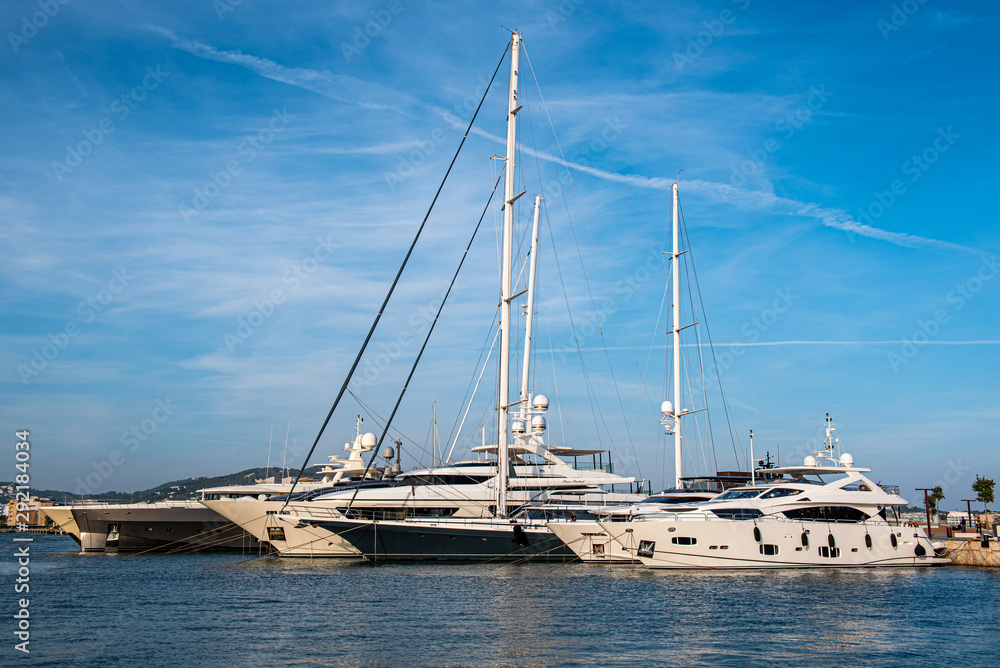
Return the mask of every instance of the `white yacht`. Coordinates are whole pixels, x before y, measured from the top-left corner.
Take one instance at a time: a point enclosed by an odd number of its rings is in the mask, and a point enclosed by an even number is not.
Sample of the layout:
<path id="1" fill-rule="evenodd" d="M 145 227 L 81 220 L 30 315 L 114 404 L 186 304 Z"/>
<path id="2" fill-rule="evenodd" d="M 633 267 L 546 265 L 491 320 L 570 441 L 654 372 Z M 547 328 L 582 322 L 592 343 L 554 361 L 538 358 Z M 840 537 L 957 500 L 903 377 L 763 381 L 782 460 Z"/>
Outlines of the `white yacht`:
<path id="1" fill-rule="evenodd" d="M 660 569 L 697 568 L 770 568 L 886 566 L 927 566 L 949 563 L 949 559 L 938 557 L 923 530 L 887 520 L 891 511 L 907 504 L 894 490 L 887 491 L 864 475 L 871 469 L 855 467 L 851 454 L 835 455 L 839 443 L 832 420 L 827 416 L 825 449 L 805 458 L 803 465 L 773 468 L 761 484 L 733 488 L 710 501 L 632 517 L 622 521 L 600 521 L 603 530 L 645 566 Z"/>
<path id="2" fill-rule="evenodd" d="M 43 511 L 79 542 L 82 552 L 110 552 L 161 551 L 184 552 L 256 552 L 262 548 L 258 538 L 238 527 L 236 523 L 194 500 L 168 500 L 151 503 L 112 503 L 96 501 L 82 501 L 67 505 L 44 507 Z M 375 446 L 374 434 L 359 434 L 362 421 L 358 418 L 358 434 L 353 443 L 345 446 L 352 454 L 345 460 L 332 456 L 328 465 L 319 471 L 320 479 L 301 479 L 296 488 L 305 492 L 328 491 L 344 484 L 365 470 L 363 455 Z M 198 490 L 202 498 L 251 499 L 255 501 L 288 494 L 292 487 L 292 478 L 276 479 L 270 478 L 251 485 L 234 485 Z"/>
<path id="3" fill-rule="evenodd" d="M 343 519 L 386 522 L 418 518 L 462 522 L 494 517 L 496 505 L 497 460 L 468 461 L 397 474 L 392 481 L 368 482 L 288 497 L 227 499 L 214 495 L 201 503 L 233 521 L 260 540 L 269 542 L 278 555 L 286 557 L 358 557 L 361 553 L 329 528 L 329 521 Z M 513 509 L 531 505 L 530 517 L 544 530 L 544 520 L 562 516 L 593 517 L 595 511 L 645 499 L 637 488 L 643 483 L 600 468 L 575 468 L 566 460 L 596 455 L 599 451 L 544 444 L 545 421 L 534 419 L 532 431 L 514 424 L 515 443 L 508 448 L 511 462 L 507 497 Z M 536 419 L 549 408 L 545 395 L 535 395 L 532 402 Z M 493 444 L 472 448 L 481 455 L 497 451 Z"/>
<path id="4" fill-rule="evenodd" d="M 546 528 L 544 515 L 584 513 L 595 506 L 619 505 L 642 498 L 604 490 L 603 486 L 632 484 L 635 480 L 599 471 L 577 471 L 560 458 L 587 452 L 545 447 L 540 438 L 546 427 L 547 397 L 529 392 L 529 367 L 541 195 L 535 197 L 527 287 L 515 294 L 512 286 L 514 205 L 525 192 L 516 193 L 515 163 L 518 113 L 522 110 L 518 78 L 521 36 L 513 32 L 510 45 L 510 83 L 506 116 L 507 126 L 504 181 L 498 372 L 497 444 L 480 448 L 480 452 L 497 455 L 494 461 L 459 465 L 457 471 L 433 469 L 400 477 L 396 487 L 338 493 L 298 505 L 293 503 L 269 520 L 273 524 L 272 545 L 292 544 L 291 531 L 296 530 L 296 545 L 284 548 L 282 554 L 300 553 L 320 545 L 333 550 L 345 541 L 368 559 L 464 559 L 489 560 L 556 559 L 572 558 L 572 553 Z M 526 292 L 522 382 L 518 399 L 511 402 L 511 302 Z M 534 464 L 526 460 L 527 455 L 535 456 Z"/>
<path id="5" fill-rule="evenodd" d="M 630 504 L 597 511 L 589 516 L 559 517 L 546 523 L 547 528 L 563 541 L 579 560 L 586 563 L 636 563 L 634 545 L 624 545 L 613 539 L 601 526 L 600 521 L 625 521 L 632 518 L 666 512 L 677 507 L 684 507 L 710 500 L 716 497 L 719 492 L 693 489 L 669 489 Z"/>
<path id="6" fill-rule="evenodd" d="M 701 411 L 681 409 L 681 331 L 687 327 L 680 322 L 680 259 L 683 252 L 680 247 L 679 203 L 678 186 L 675 182 L 672 186 L 672 222 L 671 279 L 673 291 L 671 303 L 671 327 L 668 332 L 672 339 L 671 351 L 673 366 L 673 401 L 664 401 L 661 406 L 661 423 L 664 427 L 666 435 L 672 437 L 674 444 L 674 486 L 637 503 L 608 510 L 589 520 L 558 518 L 548 523 L 547 527 L 561 539 L 579 560 L 588 563 L 633 563 L 637 561 L 634 545 L 621 543 L 611 538 L 598 521 L 617 521 L 667 512 L 674 508 L 708 501 L 729 487 L 750 481 L 751 474 L 737 471 L 719 472 L 714 476 L 683 477 L 681 418 Z"/>

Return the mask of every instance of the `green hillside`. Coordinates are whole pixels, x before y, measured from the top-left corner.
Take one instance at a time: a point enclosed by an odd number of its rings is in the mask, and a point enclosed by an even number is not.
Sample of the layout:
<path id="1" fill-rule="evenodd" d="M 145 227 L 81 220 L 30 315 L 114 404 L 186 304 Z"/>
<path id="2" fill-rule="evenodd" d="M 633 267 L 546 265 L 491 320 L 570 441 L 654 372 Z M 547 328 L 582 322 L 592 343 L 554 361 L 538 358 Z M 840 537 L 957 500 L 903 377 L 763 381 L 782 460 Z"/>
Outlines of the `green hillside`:
<path id="1" fill-rule="evenodd" d="M 263 479 L 266 473 L 271 476 L 276 476 L 276 470 L 261 467 L 248 469 L 227 475 L 208 477 L 199 477 L 170 481 L 146 490 L 131 492 L 112 491 L 83 496 L 74 493 L 57 490 L 32 489 L 30 495 L 41 498 L 49 498 L 55 501 L 66 502 L 83 499 L 95 499 L 125 502 L 141 502 L 171 499 L 184 499 L 195 498 L 197 490 L 209 487 L 252 484 L 258 479 Z M 14 496 L 15 488 L 13 482 L 0 482 L 0 501 L 5 502 Z M 320 467 L 316 466 L 307 469 L 307 474 L 315 474 Z M 298 475 L 298 469 L 289 469 L 289 476 Z"/>

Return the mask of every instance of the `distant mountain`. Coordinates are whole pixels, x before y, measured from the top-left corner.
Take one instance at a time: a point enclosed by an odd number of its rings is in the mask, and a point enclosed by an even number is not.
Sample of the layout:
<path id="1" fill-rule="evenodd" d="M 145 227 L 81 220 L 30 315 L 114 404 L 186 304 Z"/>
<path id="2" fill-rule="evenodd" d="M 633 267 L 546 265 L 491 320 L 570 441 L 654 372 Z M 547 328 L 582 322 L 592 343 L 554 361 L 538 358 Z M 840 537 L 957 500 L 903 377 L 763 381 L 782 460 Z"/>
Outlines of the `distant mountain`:
<path id="1" fill-rule="evenodd" d="M 261 467 L 249 469 L 226 475 L 211 477 L 199 477 L 167 482 L 153 488 L 132 493 L 112 491 L 83 496 L 73 493 L 55 490 L 31 489 L 31 496 L 49 498 L 55 501 L 71 501 L 83 499 L 98 499 L 111 501 L 136 502 L 195 498 L 197 490 L 205 488 L 232 485 L 254 484 L 255 480 L 265 478 L 265 474 L 276 477 L 280 476 L 280 471 L 273 468 L 267 469 Z M 0 502 L 4 503 L 15 495 L 14 482 L 0 482 Z M 316 466 L 306 469 L 306 475 L 316 474 L 321 466 Z M 299 469 L 288 469 L 288 475 L 295 477 L 298 473 Z"/>

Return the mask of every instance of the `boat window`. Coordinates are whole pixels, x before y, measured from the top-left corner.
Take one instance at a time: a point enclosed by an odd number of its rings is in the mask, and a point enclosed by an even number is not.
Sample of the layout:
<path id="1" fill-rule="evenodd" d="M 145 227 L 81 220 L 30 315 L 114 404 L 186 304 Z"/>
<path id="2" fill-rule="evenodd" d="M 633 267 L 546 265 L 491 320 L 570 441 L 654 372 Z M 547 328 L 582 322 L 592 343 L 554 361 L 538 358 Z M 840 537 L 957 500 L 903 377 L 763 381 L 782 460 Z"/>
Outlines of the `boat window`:
<path id="1" fill-rule="evenodd" d="M 809 521 L 844 522 L 862 522 L 870 518 L 865 512 L 849 506 L 818 506 L 820 507 L 799 508 L 783 511 L 784 515 L 790 519 Z"/>
<path id="2" fill-rule="evenodd" d="M 760 554 L 767 556 L 773 556 L 778 554 L 779 549 L 777 545 L 771 544 L 761 544 L 759 547 Z"/>
<path id="3" fill-rule="evenodd" d="M 828 558 L 838 558 L 840 555 L 840 549 L 835 547 L 820 546 L 818 549 L 821 557 Z"/>
<path id="4" fill-rule="evenodd" d="M 672 543 L 678 545 L 697 545 L 697 538 L 692 537 L 680 536 L 674 536 L 671 540 Z"/>
<path id="5" fill-rule="evenodd" d="M 481 483 L 490 480 L 492 476 L 472 475 L 452 475 L 420 475 L 408 476 L 400 478 L 400 484 L 404 486 L 447 485 L 472 485 Z"/>
<path id="6" fill-rule="evenodd" d="M 802 493 L 802 490 L 790 488 L 776 488 L 769 491 L 760 498 L 764 499 L 779 498 L 789 496 L 793 496 Z"/>
<path id="7" fill-rule="evenodd" d="M 731 489 L 715 499 L 716 500 L 734 500 L 755 498 L 761 494 L 764 490 L 760 489 L 751 488 L 749 489 Z"/>
<path id="8" fill-rule="evenodd" d="M 845 491 L 855 491 L 868 492 L 872 491 L 870 487 L 861 481 L 854 483 L 845 486 L 841 488 Z"/>
<path id="9" fill-rule="evenodd" d="M 760 510 L 754 509 L 730 508 L 726 509 L 712 509 L 713 514 L 723 519 L 738 520 L 751 520 L 762 516 L 763 514 Z"/>
<path id="10" fill-rule="evenodd" d="M 707 501 L 708 499 L 702 496 L 650 496 L 638 503 L 649 504 L 655 503 L 662 504 L 694 504 Z"/>
<path id="11" fill-rule="evenodd" d="M 557 519 L 562 520 L 585 521 L 597 520 L 597 516 L 593 513 L 583 510 L 577 509 L 555 508 L 538 507 L 528 509 L 519 515 L 530 519 L 545 520 Z"/>
<path id="12" fill-rule="evenodd" d="M 378 508 L 360 508 L 354 507 L 349 510 L 346 507 L 337 509 L 343 516 L 349 519 L 384 520 L 401 520 L 405 519 L 406 510 L 402 508 L 388 508 L 384 509 Z"/>

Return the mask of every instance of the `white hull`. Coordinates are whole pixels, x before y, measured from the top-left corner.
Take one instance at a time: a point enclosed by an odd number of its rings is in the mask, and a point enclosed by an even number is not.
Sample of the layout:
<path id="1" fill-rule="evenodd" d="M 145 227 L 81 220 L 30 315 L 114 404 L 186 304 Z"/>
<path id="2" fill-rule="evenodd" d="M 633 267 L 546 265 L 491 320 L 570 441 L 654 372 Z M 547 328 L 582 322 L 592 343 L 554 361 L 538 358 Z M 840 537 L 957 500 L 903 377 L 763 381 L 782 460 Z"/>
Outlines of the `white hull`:
<path id="1" fill-rule="evenodd" d="M 615 540 L 596 522 L 583 521 L 569 522 L 548 522 L 547 527 L 572 550 L 578 559 L 585 563 L 612 564 L 616 563 L 623 564 L 637 563 L 638 559 L 633 556 L 635 552 L 635 545 L 631 546 L 631 550 Z"/>
<path id="2" fill-rule="evenodd" d="M 282 501 L 263 501 L 245 498 L 241 499 L 206 500 L 201 503 L 238 525 L 262 542 L 269 543 L 280 556 L 313 558 L 322 557 L 359 558 L 360 554 L 348 542 L 325 530 L 277 515 L 283 505 Z M 316 513 L 316 504 L 292 502 L 285 509 L 285 513 L 306 512 Z M 339 517 L 338 513 L 331 511 L 331 516 Z"/>
<path id="3" fill-rule="evenodd" d="M 356 557 L 361 556 L 348 542 L 308 521 L 298 521 L 293 517 L 343 518 L 336 508 L 344 508 L 352 493 L 346 490 L 339 500 L 314 500 L 289 503 L 284 509 L 282 501 L 263 501 L 251 498 L 202 500 L 202 504 L 238 525 L 259 540 L 267 541 L 281 557 Z M 352 507 L 362 513 L 398 512 L 402 514 L 420 515 L 427 514 L 427 508 L 444 509 L 457 518 L 487 518 L 494 493 L 490 484 L 478 485 L 428 485 L 412 487 L 405 485 L 361 491 Z M 603 507 L 636 501 L 640 498 L 634 495 L 591 492 L 573 495 L 573 502 L 579 506 Z M 507 495 L 510 501 L 519 505 L 533 501 L 559 503 L 561 498 L 556 490 L 514 490 Z M 379 514 L 376 519 L 392 519 Z"/>
<path id="4" fill-rule="evenodd" d="M 603 522 L 599 525 L 627 551 L 634 554 L 645 566 L 658 569 L 846 567 L 901 566 L 929 566 L 949 563 L 948 559 L 935 557 L 933 547 L 921 529 L 891 526 L 883 521 L 856 523 L 793 520 L 768 517 L 754 521 L 719 519 L 704 521 L 679 520 L 675 521 L 657 520 L 626 522 Z"/>
<path id="5" fill-rule="evenodd" d="M 72 510 L 70 506 L 43 506 L 39 509 L 54 522 L 64 531 L 72 536 L 79 544 L 81 541 L 81 531 L 72 514 Z"/>

